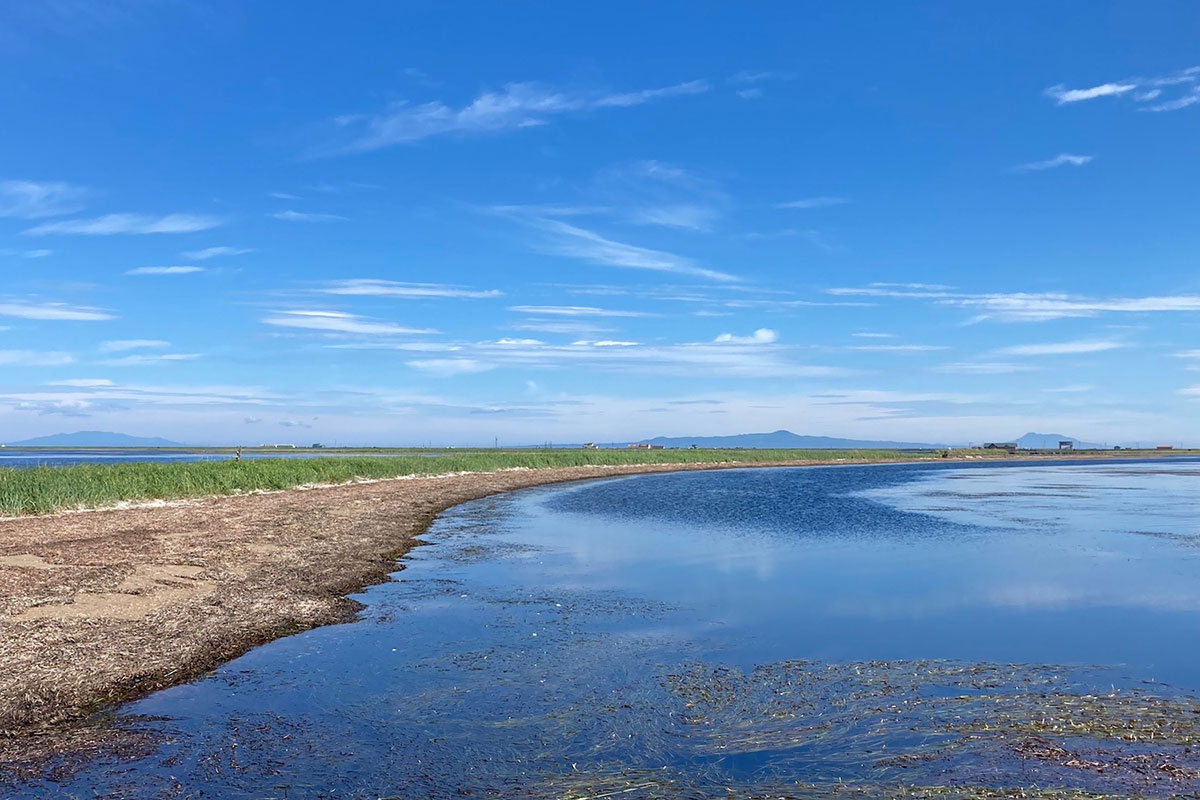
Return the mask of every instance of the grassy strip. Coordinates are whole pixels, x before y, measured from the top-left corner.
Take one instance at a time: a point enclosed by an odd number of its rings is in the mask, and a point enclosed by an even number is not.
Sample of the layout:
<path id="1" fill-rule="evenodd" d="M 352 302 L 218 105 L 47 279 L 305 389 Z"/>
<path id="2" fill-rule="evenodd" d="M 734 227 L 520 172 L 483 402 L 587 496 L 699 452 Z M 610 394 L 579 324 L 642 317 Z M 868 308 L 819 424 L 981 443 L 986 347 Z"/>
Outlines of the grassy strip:
<path id="1" fill-rule="evenodd" d="M 272 459 L 185 463 L 134 463 L 22 469 L 0 469 L 0 516 L 43 514 L 59 510 L 110 506 L 123 501 L 169 500 L 264 490 L 279 490 L 312 483 L 339 483 L 360 479 L 434 475 L 465 471 L 482 472 L 514 467 L 533 468 L 609 465 L 735 462 L 751 464 L 787 461 L 858 461 L 903 458 L 899 452 L 879 450 L 678 450 L 647 451 L 603 450 L 506 451 L 495 450 L 449 454 L 436 457 L 340 457 L 301 459 Z"/>

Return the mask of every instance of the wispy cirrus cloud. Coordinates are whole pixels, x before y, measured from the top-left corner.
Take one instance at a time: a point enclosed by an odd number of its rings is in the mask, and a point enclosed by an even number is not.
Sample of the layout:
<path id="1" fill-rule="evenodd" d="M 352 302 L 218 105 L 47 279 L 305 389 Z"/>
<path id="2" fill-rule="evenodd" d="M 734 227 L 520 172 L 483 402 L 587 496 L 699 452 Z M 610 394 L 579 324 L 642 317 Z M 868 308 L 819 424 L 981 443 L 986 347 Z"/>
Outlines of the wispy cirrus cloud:
<path id="1" fill-rule="evenodd" d="M 293 222 L 325 222 L 344 221 L 348 219 L 344 216 L 326 213 L 306 212 L 300 212 L 293 210 L 284 210 L 268 215 L 277 220 Z"/>
<path id="2" fill-rule="evenodd" d="M 593 231 L 558 220 L 547 219 L 540 222 L 540 227 L 552 236 L 545 245 L 551 252 L 601 265 L 681 274 L 721 281 L 737 281 L 737 277 L 730 274 L 698 266 L 689 258 L 663 251 L 628 244 L 607 238 Z"/>
<path id="3" fill-rule="evenodd" d="M 507 326 L 512 330 L 577 336 L 582 335 L 592 335 L 612 332 L 617 329 L 583 322 L 565 322 L 532 319 Z"/>
<path id="4" fill-rule="evenodd" d="M 1034 371 L 1039 370 L 1037 366 L 1028 364 L 1008 362 L 953 362 L 932 367 L 933 371 L 946 374 L 969 375 L 998 375 Z"/>
<path id="5" fill-rule="evenodd" d="M 736 340 L 649 346 L 626 340 L 583 340 L 564 345 L 553 345 L 535 340 L 503 340 L 460 345 L 458 354 L 448 357 L 433 359 L 419 359 L 407 362 L 410 367 L 435 375 L 465 374 L 503 368 L 530 368 L 549 369 L 575 365 L 624 373 L 643 372 L 680 377 L 693 376 L 698 369 L 711 378 L 754 378 L 789 377 L 834 378 L 856 374 L 855 369 L 808 364 L 796 360 L 796 349 L 761 340 L 745 341 L 754 337 L 740 337 Z"/>
<path id="6" fill-rule="evenodd" d="M 872 284 L 865 287 L 842 287 L 825 290 L 830 294 L 837 296 L 913 299 L 926 300 L 936 304 L 977 310 L 981 313 L 970 321 L 1034 322 L 1058 319 L 1091 317 L 1109 313 L 1156 313 L 1200 311 L 1200 295 L 1173 295 L 1126 298 L 1102 298 L 1060 293 L 968 293 L 952 291 L 947 287 L 895 284 Z"/>
<path id="7" fill-rule="evenodd" d="M 393 322 L 376 321 L 349 313 L 319 310 L 285 310 L 275 312 L 262 319 L 263 323 L 271 326 L 302 329 L 330 333 L 358 334 L 363 335 L 403 335 L 436 333 L 436 330 L 430 329 L 406 327 Z"/>
<path id="8" fill-rule="evenodd" d="M 141 353 L 121 357 L 106 359 L 96 362 L 101 365 L 122 367 L 127 366 L 146 366 L 159 364 L 192 361 L 202 357 L 200 353 L 159 353 L 151 354 Z"/>
<path id="9" fill-rule="evenodd" d="M 6 302 L 0 301 L 0 316 L 37 320 L 88 321 L 102 321 L 114 319 L 114 315 L 103 310 L 91 307 L 75 306 L 62 303 L 46 303 Z"/>
<path id="10" fill-rule="evenodd" d="M 765 90 L 760 84 L 770 81 L 781 81 L 792 80 L 796 77 L 795 73 L 763 70 L 756 71 L 744 70 L 729 76 L 726 82 L 738 88 L 735 92 L 744 99 L 757 99 L 765 95 Z"/>
<path id="11" fill-rule="evenodd" d="M 1000 348 L 993 351 L 996 355 L 1023 356 L 1071 355 L 1103 352 L 1128 347 L 1127 343 L 1115 340 L 1108 339 L 1104 340 L 1077 340 L 1019 345 Z"/>
<path id="12" fill-rule="evenodd" d="M 157 349 L 169 347 L 170 343 L 164 340 L 150 339 L 127 339 L 123 340 L 112 340 L 101 342 L 98 348 L 100 352 L 111 353 L 142 349 Z"/>
<path id="13" fill-rule="evenodd" d="M 837 196 L 818 196 L 777 203 L 775 207 L 779 209 L 798 209 L 803 210 L 821 208 L 848 204 L 851 202 L 848 198 Z"/>
<path id="14" fill-rule="evenodd" d="M 1161 76 L 1131 78 L 1109 82 L 1083 88 L 1069 88 L 1063 84 L 1052 86 L 1044 90 L 1043 94 L 1053 99 L 1060 106 L 1109 97 L 1131 98 L 1141 111 L 1160 112 L 1178 110 L 1200 102 L 1200 65 Z M 1164 96 L 1170 98 L 1158 102 Z M 1173 90 L 1175 95 L 1169 96 Z"/>
<path id="15" fill-rule="evenodd" d="M 1078 155 L 1061 153 L 1052 158 L 1040 161 L 1026 163 L 1013 167 L 1013 171 L 1021 172 L 1032 171 L 1040 171 L 1068 165 L 1078 167 L 1093 161 L 1093 156 Z"/>
<path id="16" fill-rule="evenodd" d="M 408 366 L 423 372 L 443 377 L 483 372 L 493 369 L 498 365 L 469 358 L 449 358 L 445 359 L 415 359 L 406 362 Z"/>
<path id="17" fill-rule="evenodd" d="M 730 198 L 714 179 L 703 176 L 679 166 L 656 160 L 641 160 L 601 170 L 597 174 L 593 191 L 617 219 L 641 226 L 653 226 L 700 232 L 710 231 L 731 203 Z"/>
<path id="18" fill-rule="evenodd" d="M 51 255 L 53 251 L 49 249 L 24 249 L 4 248 L 0 250 L 0 256 L 7 256 L 31 259 L 38 258 L 43 258 Z"/>
<path id="19" fill-rule="evenodd" d="M 83 207 L 82 201 L 88 192 L 84 188 L 60 181 L 0 180 L 0 217 L 10 217 L 26 219 L 34 219 L 75 213 Z"/>
<path id="20" fill-rule="evenodd" d="M 125 274 L 131 276 L 162 276 L 192 274 L 206 271 L 202 267 L 186 265 L 180 265 L 178 266 L 150 266 L 131 269 L 126 271 Z"/>
<path id="21" fill-rule="evenodd" d="M 240 248 L 225 246 L 215 246 L 198 250 L 188 251 L 183 252 L 182 255 L 191 260 L 206 260 L 217 257 L 244 255 L 250 253 L 255 252 L 255 248 Z"/>
<path id="22" fill-rule="evenodd" d="M 54 351 L 17 350 L 8 349 L 0 351 L 0 366 L 61 366 L 73 363 L 74 359 L 70 353 Z"/>
<path id="23" fill-rule="evenodd" d="M 943 345 L 910 344 L 882 344 L 854 345 L 848 346 L 842 349 L 853 351 L 912 354 L 942 351 L 951 348 Z"/>
<path id="24" fill-rule="evenodd" d="M 210 229 L 222 225 L 222 220 L 213 216 L 177 213 L 160 216 L 132 213 L 116 213 L 88 219 L 75 219 L 45 223 L 23 231 L 28 235 L 106 235 L 129 234 L 135 235 L 191 233 Z"/>
<path id="25" fill-rule="evenodd" d="M 88 388 L 109 387 L 114 385 L 113 381 L 109 379 L 64 379 L 66 380 L 51 381 L 46 383 L 47 386 L 57 386 L 83 388 Z"/>
<path id="26" fill-rule="evenodd" d="M 1062 105 L 1105 97 L 1119 96 L 1133 91 L 1138 88 L 1138 83 L 1121 82 L 1119 83 L 1106 83 L 1087 88 L 1077 89 L 1071 89 L 1062 84 L 1055 85 L 1044 90 L 1044 94 L 1056 100 L 1058 105 Z"/>
<path id="27" fill-rule="evenodd" d="M 697 265 L 692 259 L 669 252 L 629 244 L 608 238 L 594 231 L 545 214 L 544 210 L 517 206 L 502 206 L 488 209 L 493 213 L 513 219 L 534 230 L 539 236 L 534 248 L 544 252 L 582 260 L 597 265 L 686 275 L 724 282 L 734 282 L 740 280 L 737 276 Z"/>
<path id="28" fill-rule="evenodd" d="M 656 315 L 644 312 L 608 309 L 586 306 L 552 306 L 530 305 L 509 306 L 510 311 L 535 315 L 590 317 L 651 317 Z"/>
<path id="29" fill-rule="evenodd" d="M 719 216 L 719 211 L 710 206 L 694 204 L 676 204 L 671 205 L 645 206 L 633 209 L 629 215 L 629 221 L 639 225 L 650 225 L 696 231 L 708 231 Z"/>
<path id="30" fill-rule="evenodd" d="M 334 120 L 339 127 L 351 133 L 350 141 L 326 149 L 318 155 L 330 155 L 367 152 L 391 146 L 410 144 L 438 136 L 494 134 L 544 125 L 556 116 L 615 108 L 627 108 L 669 98 L 700 94 L 709 90 L 707 81 L 697 80 L 659 88 L 611 93 L 558 89 L 539 83 L 508 83 L 501 90 L 483 92 L 466 105 L 455 107 L 439 100 L 414 105 L 406 102 L 395 103 L 380 113 L 348 115 Z"/>
<path id="31" fill-rule="evenodd" d="M 333 295 L 389 297 L 407 299 L 449 298 L 456 299 L 475 299 L 501 297 L 504 293 L 496 289 L 480 290 L 446 284 L 399 282 L 380 279 L 348 279 L 331 282 L 318 290 L 320 293 Z"/>
<path id="32" fill-rule="evenodd" d="M 770 344 L 778 341 L 778 333 L 772 329 L 764 328 L 759 328 L 749 335 L 741 336 L 730 333 L 723 333 L 717 336 L 713 341 L 717 343 L 758 344 Z"/>

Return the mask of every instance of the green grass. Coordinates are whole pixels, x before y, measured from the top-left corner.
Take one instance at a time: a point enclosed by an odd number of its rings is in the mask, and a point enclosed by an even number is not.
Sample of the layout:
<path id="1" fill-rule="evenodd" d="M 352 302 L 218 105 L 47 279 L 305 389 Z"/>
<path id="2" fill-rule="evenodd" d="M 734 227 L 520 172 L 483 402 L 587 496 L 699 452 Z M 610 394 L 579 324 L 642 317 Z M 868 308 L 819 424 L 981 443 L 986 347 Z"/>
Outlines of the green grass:
<path id="1" fill-rule="evenodd" d="M 59 510 L 110 506 L 123 501 L 167 500 L 263 490 L 279 490 L 312 483 L 339 483 L 357 479 L 433 475 L 465 471 L 481 472 L 514 467 L 541 468 L 597 465 L 665 464 L 708 462 L 756 463 L 801 460 L 826 461 L 904 458 L 902 453 L 879 450 L 680 450 L 643 451 L 581 450 L 501 450 L 457 451 L 435 457 L 407 456 L 355 456 L 302 459 L 272 459 L 183 463 L 136 463 L 19 469 L 0 469 L 0 516 L 43 514 Z"/>

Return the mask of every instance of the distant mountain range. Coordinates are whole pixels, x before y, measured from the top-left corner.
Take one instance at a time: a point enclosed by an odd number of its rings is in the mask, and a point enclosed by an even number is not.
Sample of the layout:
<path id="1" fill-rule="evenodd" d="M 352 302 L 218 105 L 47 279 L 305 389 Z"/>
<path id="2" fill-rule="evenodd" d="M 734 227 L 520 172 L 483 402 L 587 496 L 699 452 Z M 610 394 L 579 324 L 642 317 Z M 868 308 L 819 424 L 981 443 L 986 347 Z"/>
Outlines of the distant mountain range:
<path id="1" fill-rule="evenodd" d="M 796 449 L 935 449 L 947 446 L 943 444 L 874 440 L 864 440 L 819 436 L 799 435 L 786 430 L 779 430 L 771 433 L 753 433 L 724 436 L 676 437 L 659 437 L 643 440 L 638 443 L 664 446 L 670 448 L 686 448 L 694 445 L 700 448 Z"/>
<path id="2" fill-rule="evenodd" d="M 37 437 L 25 440 L 6 443 L 10 446 L 43 447 L 180 447 L 180 443 L 157 437 L 141 437 L 118 433 L 98 431 L 79 431 L 72 433 L 63 433 Z"/>
<path id="3" fill-rule="evenodd" d="M 669 437 L 663 436 L 641 440 L 636 443 L 658 445 L 669 448 L 687 448 L 694 445 L 700 448 L 792 449 L 943 449 L 948 444 L 877 440 L 864 440 L 822 436 L 800 435 L 783 429 L 769 433 L 751 433 L 722 436 Z M 7 446 L 45 447 L 182 447 L 181 443 L 158 437 L 142 437 L 119 433 L 99 431 L 80 431 L 56 434 L 7 443 Z M 1022 449 L 1057 449 L 1060 441 L 1071 441 L 1076 449 L 1102 449 L 1103 445 L 1086 442 L 1056 433 L 1038 433 L 1030 432 L 1014 440 L 1001 440 L 1015 443 Z"/>
<path id="4" fill-rule="evenodd" d="M 1014 441 L 1022 449 L 1058 449 L 1060 441 L 1071 441 L 1075 449 L 1104 449 L 1103 445 L 1085 442 L 1059 434 L 1045 434 L 1029 432 Z"/>

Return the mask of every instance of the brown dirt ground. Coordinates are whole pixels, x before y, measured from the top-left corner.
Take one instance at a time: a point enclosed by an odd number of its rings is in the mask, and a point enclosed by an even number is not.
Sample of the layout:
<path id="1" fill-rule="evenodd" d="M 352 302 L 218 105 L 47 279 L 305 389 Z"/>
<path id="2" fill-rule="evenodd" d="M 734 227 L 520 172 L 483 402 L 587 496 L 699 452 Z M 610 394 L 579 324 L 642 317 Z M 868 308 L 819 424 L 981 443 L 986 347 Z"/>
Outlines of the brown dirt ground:
<path id="1" fill-rule="evenodd" d="M 97 749 L 110 726 L 95 724 L 98 713 L 113 705 L 193 678 L 267 641 L 317 626 L 351 620 L 359 606 L 345 595 L 385 579 L 438 512 L 467 500 L 540 484 L 637 473 L 748 466 L 741 464 L 695 464 L 517 470 L 415 479 L 400 479 L 277 493 L 201 499 L 172 504 L 0 520 L 0 772 L 24 771 L 51 753 Z"/>

